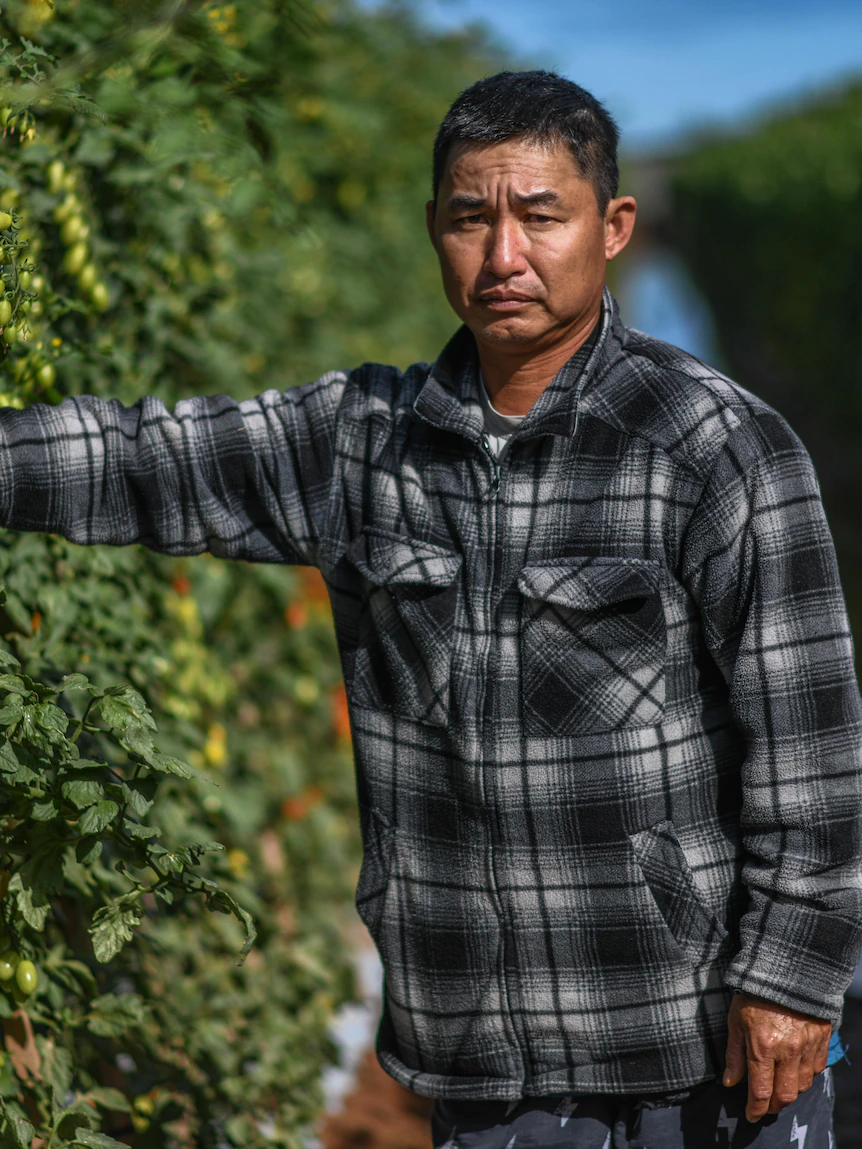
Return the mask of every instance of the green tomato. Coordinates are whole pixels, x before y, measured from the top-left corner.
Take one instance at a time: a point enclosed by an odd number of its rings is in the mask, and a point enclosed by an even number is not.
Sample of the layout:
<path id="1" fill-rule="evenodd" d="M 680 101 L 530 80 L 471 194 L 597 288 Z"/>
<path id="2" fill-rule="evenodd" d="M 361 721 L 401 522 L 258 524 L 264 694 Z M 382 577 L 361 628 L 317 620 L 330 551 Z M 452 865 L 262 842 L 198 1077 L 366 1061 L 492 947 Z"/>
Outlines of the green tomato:
<path id="1" fill-rule="evenodd" d="M 39 316 L 43 314 L 43 306 L 41 302 L 37 299 L 32 302 L 31 314 L 34 318 Z"/>
<path id="2" fill-rule="evenodd" d="M 49 190 L 52 194 L 56 194 L 63 188 L 63 178 L 65 174 L 65 169 L 63 163 L 58 160 L 54 160 L 48 165 L 47 172 L 47 182 Z"/>
<path id="3" fill-rule="evenodd" d="M 10 321 L 12 313 L 12 306 L 8 299 L 0 298 L 0 327 L 5 326 Z"/>
<path id="4" fill-rule="evenodd" d="M 14 950 L 8 949 L 0 956 L 0 982 L 9 982 L 14 978 L 19 961 L 19 955 Z"/>
<path id="5" fill-rule="evenodd" d="M 3 329 L 3 335 L 2 337 L 7 346 L 11 346 L 16 342 L 18 335 L 18 328 L 8 323 Z"/>
<path id="6" fill-rule="evenodd" d="M 30 288 L 32 281 L 32 273 L 28 271 L 19 272 L 19 284 L 24 290 L 28 290 Z"/>
<path id="7" fill-rule="evenodd" d="M 0 211 L 0 231 L 6 230 L 12 226 L 13 222 L 13 216 L 8 212 L 4 211 Z"/>
<path id="8" fill-rule="evenodd" d="M 79 203 L 76 196 L 71 195 L 64 198 L 66 199 L 54 208 L 53 215 L 54 221 L 59 224 L 63 223 L 79 209 Z"/>
<path id="9" fill-rule="evenodd" d="M 78 284 L 82 292 L 88 293 L 95 287 L 98 277 L 97 268 L 91 263 L 87 263 L 78 275 Z"/>
<path id="10" fill-rule="evenodd" d="M 31 309 L 32 303 L 29 299 L 23 299 L 19 304 L 18 310 L 20 314 L 25 314 L 29 313 Z"/>
<path id="11" fill-rule="evenodd" d="M 39 274 L 33 275 L 31 286 L 32 291 L 38 294 L 45 288 L 45 277 Z"/>
<path id="12" fill-rule="evenodd" d="M 65 245 L 70 246 L 76 242 L 79 238 L 85 238 L 80 234 L 85 227 L 83 219 L 78 214 L 71 214 L 62 224 L 60 230 L 60 235 L 62 240 Z"/>
<path id="13" fill-rule="evenodd" d="M 91 299 L 97 310 L 102 311 L 108 310 L 109 302 L 109 296 L 108 289 L 103 283 L 99 282 L 94 285 L 91 294 Z"/>
<path id="14" fill-rule="evenodd" d="M 71 275 L 77 275 L 87 261 L 89 253 L 86 244 L 79 242 L 73 245 L 67 252 L 64 258 L 62 265 L 65 272 Z"/>
<path id="15" fill-rule="evenodd" d="M 15 971 L 15 977 L 18 988 L 23 995 L 31 995 L 36 989 L 38 984 L 38 974 L 35 966 L 30 960 L 24 960 L 19 962 Z"/>
<path id="16" fill-rule="evenodd" d="M 36 374 L 37 380 L 42 387 L 47 388 L 51 387 L 54 383 L 56 379 L 56 371 L 53 363 L 46 363 L 39 368 Z"/>

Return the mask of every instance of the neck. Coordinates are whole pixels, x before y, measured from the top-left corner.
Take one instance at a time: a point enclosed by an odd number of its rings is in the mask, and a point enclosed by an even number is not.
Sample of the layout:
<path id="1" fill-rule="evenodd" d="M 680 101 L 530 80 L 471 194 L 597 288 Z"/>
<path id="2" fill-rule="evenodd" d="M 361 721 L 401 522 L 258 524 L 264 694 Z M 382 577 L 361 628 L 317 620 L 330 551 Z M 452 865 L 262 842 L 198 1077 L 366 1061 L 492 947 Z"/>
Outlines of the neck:
<path id="1" fill-rule="evenodd" d="M 546 347 L 522 347 L 477 340 L 482 376 L 495 409 L 503 415 L 526 415 L 559 371 L 586 342 L 599 319 L 601 308 L 600 302 L 598 307 L 573 325 L 563 338 Z"/>

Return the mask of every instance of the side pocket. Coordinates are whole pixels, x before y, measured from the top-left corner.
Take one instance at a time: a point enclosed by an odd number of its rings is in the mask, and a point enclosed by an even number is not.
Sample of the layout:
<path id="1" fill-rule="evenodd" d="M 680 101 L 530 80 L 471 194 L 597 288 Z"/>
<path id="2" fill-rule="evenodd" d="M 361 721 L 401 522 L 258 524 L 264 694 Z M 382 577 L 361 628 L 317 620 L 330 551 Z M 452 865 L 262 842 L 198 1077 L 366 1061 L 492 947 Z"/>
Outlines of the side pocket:
<path id="1" fill-rule="evenodd" d="M 637 861 L 651 894 L 675 941 L 695 965 L 707 963 L 713 959 L 729 937 L 728 931 L 704 902 L 671 821 L 665 821 L 629 836 Z"/>
<path id="2" fill-rule="evenodd" d="M 373 807 L 363 821 L 363 834 L 364 852 L 355 897 L 357 911 L 373 938 L 377 939 L 392 863 L 395 828 L 389 819 Z"/>

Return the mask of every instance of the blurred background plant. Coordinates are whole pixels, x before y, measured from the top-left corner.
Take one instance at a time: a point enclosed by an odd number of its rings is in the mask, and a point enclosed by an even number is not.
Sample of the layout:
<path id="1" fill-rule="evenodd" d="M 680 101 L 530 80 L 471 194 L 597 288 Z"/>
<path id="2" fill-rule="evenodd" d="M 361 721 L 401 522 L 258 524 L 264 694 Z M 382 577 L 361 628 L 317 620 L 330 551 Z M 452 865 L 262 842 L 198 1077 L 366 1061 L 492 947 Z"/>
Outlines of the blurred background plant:
<path id="1" fill-rule="evenodd" d="M 171 0 L 11 0 L 0 11 L 0 328 L 0 403 L 16 406 L 86 392 L 132 400 L 224 391 L 240 398 L 372 358 L 403 363 L 435 354 L 452 329 L 421 220 L 429 182 L 429 141 L 451 97 L 500 60 L 477 33 L 429 33 L 404 9 L 369 13 L 347 2 Z M 337 1054 L 327 1034 L 333 1011 L 355 991 L 344 923 L 359 863 L 348 718 L 325 589 L 315 571 L 193 559 L 176 561 L 136 549 L 76 548 L 59 538 L 5 533 L 0 538 L 0 580 L 7 587 L 0 632 L 29 679 L 56 685 L 64 674 L 83 672 L 100 687 L 127 681 L 153 709 L 161 753 L 190 762 L 200 776 L 163 778 L 145 818 L 175 849 L 209 839 L 227 847 L 202 859 L 199 872 L 252 913 L 259 936 L 244 965 L 233 962 L 244 936 L 240 919 L 203 912 L 203 900 L 142 901 L 142 922 L 120 955 L 100 965 L 69 909 L 85 898 L 67 873 L 52 900 L 47 932 L 27 934 L 26 951 L 38 971 L 38 988 L 26 1001 L 0 999 L 8 1049 L 25 1017 L 33 1019 L 31 1062 L 6 1060 L 0 1090 L 10 1103 L 0 1145 L 29 1145 L 28 1120 L 45 1146 L 130 1144 L 158 1147 L 301 1145 L 321 1103 L 320 1072 Z M 62 1029 L 65 1077 L 53 1079 L 46 1005 L 80 1018 L 107 996 L 122 1003 L 107 1022 Z M 114 1090 L 86 1127 L 52 1126 L 51 1087 L 59 1106 L 94 1100 L 94 1087 Z M 55 946 L 82 965 L 80 984 L 60 987 L 48 972 Z M 24 848 L 2 860 L 14 877 L 33 859 Z M 20 905 L 6 897 L 5 920 L 20 935 Z"/>
<path id="2" fill-rule="evenodd" d="M 698 290 L 710 307 L 720 352 L 731 374 L 784 413 L 810 449 L 819 472 L 856 635 L 862 634 L 862 534 L 859 514 L 862 465 L 862 84 L 855 82 L 773 114 L 745 131 L 709 135 L 697 140 L 670 165 L 669 242 L 679 251 Z"/>

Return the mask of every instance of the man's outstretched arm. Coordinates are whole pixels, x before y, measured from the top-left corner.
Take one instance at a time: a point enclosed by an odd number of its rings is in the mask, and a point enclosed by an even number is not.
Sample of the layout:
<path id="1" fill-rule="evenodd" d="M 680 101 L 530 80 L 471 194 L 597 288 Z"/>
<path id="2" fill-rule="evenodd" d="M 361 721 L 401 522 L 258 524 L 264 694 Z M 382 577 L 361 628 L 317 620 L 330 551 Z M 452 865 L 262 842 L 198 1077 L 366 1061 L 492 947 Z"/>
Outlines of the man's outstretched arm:
<path id="1" fill-rule="evenodd" d="M 56 407 L 40 405 L 0 411 L 0 525 L 15 529 L 60 533 L 77 544 L 143 544 L 167 554 L 211 553 L 244 560 L 316 563 L 331 485 L 336 414 L 346 377 L 336 373 L 306 386 L 282 392 L 272 391 L 240 403 L 222 395 L 180 401 L 172 414 L 159 399 L 146 398 L 128 409 L 117 402 L 84 397 L 68 399 Z"/>

